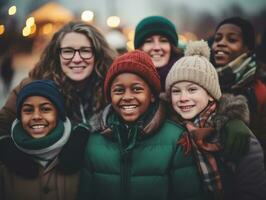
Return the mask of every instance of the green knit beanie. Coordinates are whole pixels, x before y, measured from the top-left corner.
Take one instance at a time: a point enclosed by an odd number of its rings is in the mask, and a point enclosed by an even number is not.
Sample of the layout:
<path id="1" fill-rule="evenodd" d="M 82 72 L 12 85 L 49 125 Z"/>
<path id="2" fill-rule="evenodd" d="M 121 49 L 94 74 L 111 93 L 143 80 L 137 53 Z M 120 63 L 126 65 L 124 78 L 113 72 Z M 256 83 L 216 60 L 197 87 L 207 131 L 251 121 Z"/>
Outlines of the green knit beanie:
<path id="1" fill-rule="evenodd" d="M 165 36 L 170 42 L 172 44 L 176 46 L 178 45 L 178 38 L 175 26 L 171 21 L 164 17 L 160 16 L 151 16 L 146 18 L 145 18 L 139 22 L 137 26 L 135 31 L 134 44 L 135 49 L 137 49 L 141 47 L 141 46 L 148 37 L 154 35 L 159 34 Z"/>

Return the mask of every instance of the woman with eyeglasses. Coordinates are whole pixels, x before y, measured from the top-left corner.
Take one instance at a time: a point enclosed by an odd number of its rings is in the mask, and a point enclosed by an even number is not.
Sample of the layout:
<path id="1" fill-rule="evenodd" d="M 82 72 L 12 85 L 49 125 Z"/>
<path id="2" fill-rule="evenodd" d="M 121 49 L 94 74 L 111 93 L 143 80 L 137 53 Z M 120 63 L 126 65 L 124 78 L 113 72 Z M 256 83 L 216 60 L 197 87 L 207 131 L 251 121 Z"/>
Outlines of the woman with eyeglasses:
<path id="1" fill-rule="evenodd" d="M 104 107 L 105 103 L 102 91 L 104 78 L 108 67 L 112 62 L 117 53 L 114 50 L 110 48 L 103 35 L 93 26 L 82 22 L 70 22 L 55 33 L 52 39 L 43 52 L 39 61 L 33 70 L 29 73 L 29 77 L 23 80 L 11 93 L 8 99 L 3 107 L 0 111 L 0 135 L 7 135 L 10 131 L 11 125 L 15 118 L 16 113 L 15 112 L 17 95 L 22 87 L 33 80 L 44 79 L 48 79 L 52 80 L 59 85 L 64 96 L 67 114 L 72 122 L 77 123 L 87 123 L 90 117 Z"/>
<path id="2" fill-rule="evenodd" d="M 46 79 L 54 81 L 59 87 L 64 99 L 66 114 L 72 123 L 73 131 L 78 127 L 74 125 L 82 123 L 82 128 L 89 129 L 87 123 L 92 115 L 96 113 L 105 106 L 105 102 L 103 92 L 103 82 L 107 69 L 116 55 L 116 52 L 110 48 L 103 35 L 93 26 L 82 22 L 70 22 L 55 33 L 52 39 L 43 52 L 39 61 L 33 70 L 29 73 L 29 77 L 25 78 L 11 93 L 2 109 L 0 111 L 0 163 L 2 162 L 9 166 L 13 166 L 17 167 L 16 164 L 23 156 L 17 151 L 7 151 L 9 148 L 4 139 L 10 136 L 10 131 L 16 116 L 16 106 L 17 96 L 23 87 L 34 80 Z M 78 131 L 78 134 L 71 134 L 68 141 L 58 156 L 59 169 L 62 173 L 71 174 L 78 172 L 82 164 L 84 149 L 89 134 L 86 134 L 85 131 Z M 29 170 L 26 162 L 21 162 L 19 168 Z M 48 124 L 48 120 L 44 123 Z"/>

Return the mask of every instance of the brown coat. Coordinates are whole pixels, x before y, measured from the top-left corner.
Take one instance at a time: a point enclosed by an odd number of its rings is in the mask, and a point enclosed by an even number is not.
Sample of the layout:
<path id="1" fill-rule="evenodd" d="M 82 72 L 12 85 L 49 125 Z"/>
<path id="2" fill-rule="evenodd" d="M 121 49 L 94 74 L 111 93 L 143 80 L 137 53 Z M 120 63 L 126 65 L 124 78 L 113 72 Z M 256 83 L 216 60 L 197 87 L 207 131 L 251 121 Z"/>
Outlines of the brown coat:
<path id="1" fill-rule="evenodd" d="M 45 168 L 40 168 L 40 172 L 38 177 L 34 179 L 26 179 L 18 176 L 11 172 L 0 162 L 0 199 L 3 200 L 75 200 L 79 182 L 79 173 L 71 175 L 63 175 L 59 173 L 56 169 L 56 159 L 52 163 Z"/>

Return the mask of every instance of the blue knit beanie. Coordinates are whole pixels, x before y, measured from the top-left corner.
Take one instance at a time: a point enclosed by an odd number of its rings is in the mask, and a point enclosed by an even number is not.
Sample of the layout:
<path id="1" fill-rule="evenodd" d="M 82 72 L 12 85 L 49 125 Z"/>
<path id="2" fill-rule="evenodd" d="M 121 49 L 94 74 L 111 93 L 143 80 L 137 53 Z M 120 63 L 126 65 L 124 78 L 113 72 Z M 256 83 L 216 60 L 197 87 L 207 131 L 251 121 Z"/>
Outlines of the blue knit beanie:
<path id="1" fill-rule="evenodd" d="M 139 22 L 136 28 L 135 32 L 134 41 L 134 45 L 135 49 L 137 49 L 141 47 L 141 46 L 147 38 L 153 35 L 159 34 L 164 36 L 168 39 L 170 43 L 176 46 L 178 45 L 178 38 L 175 26 L 171 21 L 164 17 L 160 16 L 152 16 L 145 18 Z"/>
<path id="2" fill-rule="evenodd" d="M 55 106 L 57 110 L 59 117 L 62 121 L 66 121 L 66 116 L 63 97 L 59 90 L 57 86 L 53 81 L 49 80 L 36 80 L 24 86 L 19 93 L 17 98 L 16 107 L 16 115 L 17 119 L 21 119 L 21 110 L 23 102 L 25 101 L 27 97 L 34 96 L 40 96 L 48 98 Z"/>

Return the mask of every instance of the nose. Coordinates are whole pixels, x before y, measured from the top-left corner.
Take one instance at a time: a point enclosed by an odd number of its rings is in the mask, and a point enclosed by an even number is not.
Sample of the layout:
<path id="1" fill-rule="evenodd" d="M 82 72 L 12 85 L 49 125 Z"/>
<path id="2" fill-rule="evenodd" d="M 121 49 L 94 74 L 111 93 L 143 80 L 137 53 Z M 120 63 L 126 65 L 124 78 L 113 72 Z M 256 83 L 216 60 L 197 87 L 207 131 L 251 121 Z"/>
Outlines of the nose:
<path id="1" fill-rule="evenodd" d="M 160 41 L 156 40 L 153 42 L 153 49 L 156 50 L 160 50 L 161 49 L 161 45 Z"/>
<path id="2" fill-rule="evenodd" d="M 32 119 L 37 120 L 38 120 L 42 118 L 42 116 L 39 110 L 35 110 L 33 114 Z"/>
<path id="3" fill-rule="evenodd" d="M 73 59 L 72 57 L 72 62 L 82 62 L 83 60 L 80 55 L 78 51 L 77 50 L 74 54 Z"/>
<path id="4" fill-rule="evenodd" d="M 180 100 L 179 98 L 180 102 L 184 102 L 188 101 L 188 94 L 185 92 L 181 92 L 180 96 Z"/>
<path id="5" fill-rule="evenodd" d="M 213 43 L 217 45 L 215 46 L 225 46 L 226 44 L 226 40 L 223 36 L 221 39 Z"/>
<path id="6" fill-rule="evenodd" d="M 129 101 L 133 99 L 134 98 L 130 91 L 125 91 L 124 96 L 123 94 L 122 100 L 127 101 Z"/>

